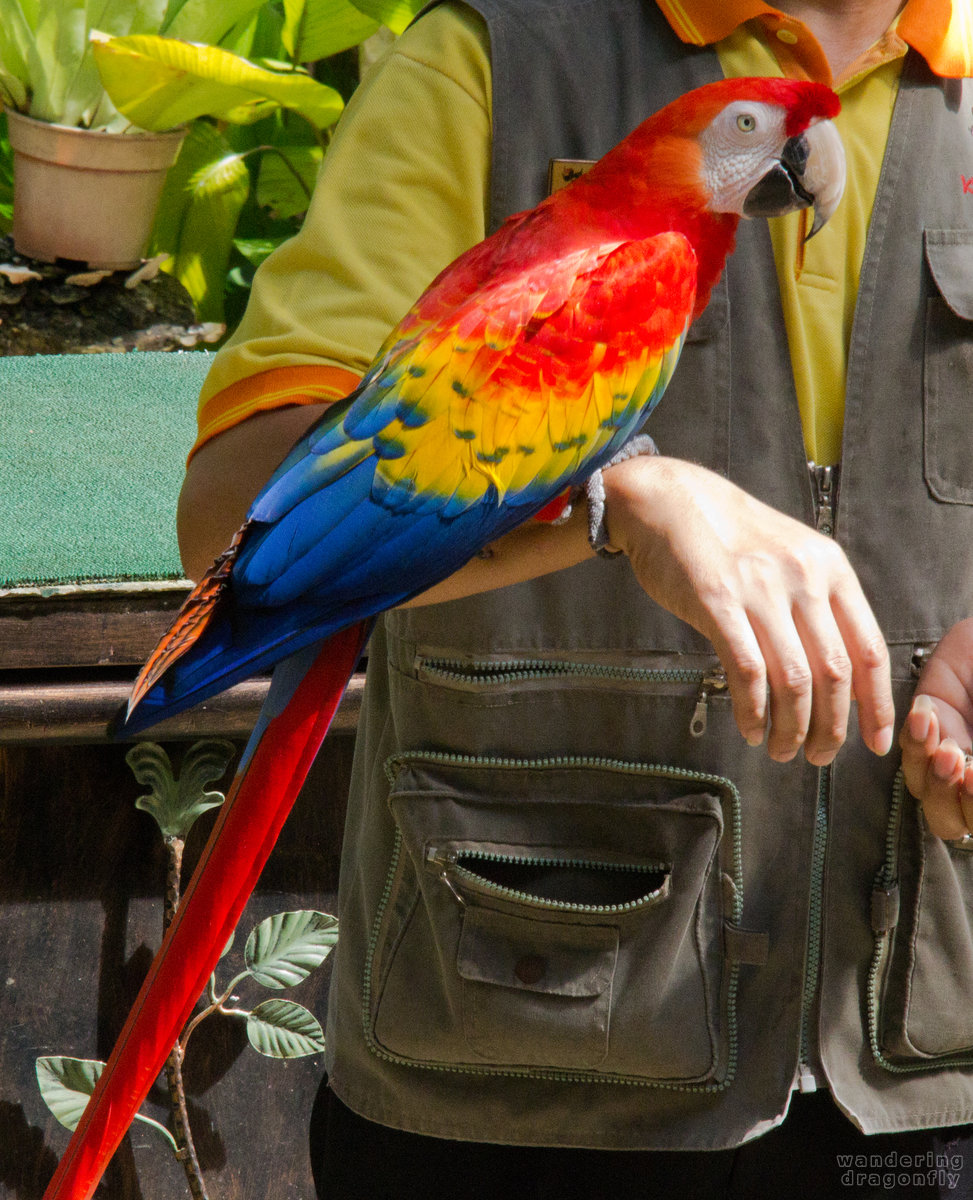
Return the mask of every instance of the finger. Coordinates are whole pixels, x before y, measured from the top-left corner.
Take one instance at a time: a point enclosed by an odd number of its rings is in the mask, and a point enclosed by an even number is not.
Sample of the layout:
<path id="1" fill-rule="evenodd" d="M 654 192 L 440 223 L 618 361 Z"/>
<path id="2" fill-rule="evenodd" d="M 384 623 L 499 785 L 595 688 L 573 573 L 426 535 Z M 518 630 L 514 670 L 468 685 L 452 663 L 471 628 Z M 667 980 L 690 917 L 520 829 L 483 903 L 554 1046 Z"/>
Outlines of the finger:
<path id="1" fill-rule="evenodd" d="M 859 706 L 858 718 L 861 735 L 867 746 L 877 754 L 886 755 L 892 746 L 895 715 L 892 694 L 890 662 L 887 645 L 870 607 L 856 582 L 854 587 L 832 595 L 832 610 L 851 662 L 853 691 Z"/>
<path id="2" fill-rule="evenodd" d="M 959 788 L 959 799 L 964 822 L 967 832 L 973 831 L 973 757 L 965 754 L 963 774 Z"/>
<path id="3" fill-rule="evenodd" d="M 928 827 L 933 834 L 946 840 L 962 838 L 970 831 L 965 820 L 959 794 L 960 784 L 964 777 L 966 768 L 965 756 L 956 742 L 949 738 L 942 741 L 931 756 L 921 797 L 923 811 Z"/>
<path id="4" fill-rule="evenodd" d="M 917 694 L 901 728 L 899 741 L 902 752 L 902 767 L 906 786 L 913 795 L 921 799 L 924 791 L 931 758 L 941 740 L 940 724 L 934 702 L 929 695 Z"/>
<path id="5" fill-rule="evenodd" d="M 810 723 L 812 691 L 812 674 L 805 651 L 789 610 L 778 607 L 766 609 L 760 614 L 754 612 L 749 614 L 766 666 L 770 696 L 769 705 L 770 724 L 767 741 L 768 754 L 777 761 L 786 762 L 793 758 L 805 741 Z"/>
<path id="6" fill-rule="evenodd" d="M 851 661 L 830 606 L 826 604 L 817 604 L 812 607 L 794 610 L 794 622 L 806 651 L 812 676 L 811 710 L 809 727 L 804 749 L 807 760 L 814 765 L 823 766 L 831 762 L 845 740 L 851 700 Z"/>
<path id="7" fill-rule="evenodd" d="M 742 735 L 751 746 L 759 746 L 763 741 L 767 720 L 767 681 L 765 661 L 753 629 L 741 610 L 722 613 L 716 620 L 717 624 L 709 635 L 726 674 L 735 722 Z"/>

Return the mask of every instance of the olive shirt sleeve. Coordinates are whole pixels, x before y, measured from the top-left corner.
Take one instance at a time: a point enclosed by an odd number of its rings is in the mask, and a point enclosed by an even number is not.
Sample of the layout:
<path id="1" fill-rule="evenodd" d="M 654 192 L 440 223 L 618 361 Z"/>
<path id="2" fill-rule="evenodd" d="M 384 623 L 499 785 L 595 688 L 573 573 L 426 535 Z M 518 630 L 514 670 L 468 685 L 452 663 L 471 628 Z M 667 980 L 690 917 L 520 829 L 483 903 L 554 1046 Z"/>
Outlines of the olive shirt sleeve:
<path id="1" fill-rule="evenodd" d="M 351 390 L 390 331 L 434 276 L 458 255 L 485 235 L 491 130 L 489 44 L 483 19 L 462 5 L 443 5 L 431 11 L 399 38 L 387 55 L 369 71 L 343 114 L 325 158 L 304 225 L 294 238 L 274 252 L 258 270 L 245 316 L 232 337 L 217 355 L 200 396 L 196 449 L 214 435 L 258 411 L 280 406 L 340 398 Z"/>

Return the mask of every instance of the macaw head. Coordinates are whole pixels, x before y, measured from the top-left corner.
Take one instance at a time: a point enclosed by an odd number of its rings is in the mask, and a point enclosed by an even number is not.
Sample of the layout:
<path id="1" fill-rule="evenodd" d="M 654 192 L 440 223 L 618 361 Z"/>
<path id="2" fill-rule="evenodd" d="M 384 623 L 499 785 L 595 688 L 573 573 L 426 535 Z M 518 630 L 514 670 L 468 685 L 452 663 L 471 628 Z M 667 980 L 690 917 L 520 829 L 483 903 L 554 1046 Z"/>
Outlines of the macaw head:
<path id="1" fill-rule="evenodd" d="M 689 91 L 644 121 L 574 186 L 601 211 L 614 210 L 616 220 L 631 227 L 626 232 L 643 237 L 657 229 L 702 221 L 701 229 L 711 233 L 713 219 L 721 229 L 734 228 L 738 218 L 778 216 L 797 209 L 815 208 L 811 233 L 817 232 L 834 212 L 845 187 L 844 149 L 833 123 L 841 105 L 834 91 L 816 82 L 754 77 L 723 80 Z"/>
<path id="2" fill-rule="evenodd" d="M 695 136 L 701 153 L 700 172 L 708 194 L 710 211 L 733 213 L 746 218 L 776 216 L 813 206 L 814 217 L 808 237 L 819 231 L 834 212 L 843 192 L 846 178 L 844 149 L 832 120 L 840 105 L 834 93 L 820 84 L 773 79 L 727 81 L 743 92 L 722 105 Z"/>

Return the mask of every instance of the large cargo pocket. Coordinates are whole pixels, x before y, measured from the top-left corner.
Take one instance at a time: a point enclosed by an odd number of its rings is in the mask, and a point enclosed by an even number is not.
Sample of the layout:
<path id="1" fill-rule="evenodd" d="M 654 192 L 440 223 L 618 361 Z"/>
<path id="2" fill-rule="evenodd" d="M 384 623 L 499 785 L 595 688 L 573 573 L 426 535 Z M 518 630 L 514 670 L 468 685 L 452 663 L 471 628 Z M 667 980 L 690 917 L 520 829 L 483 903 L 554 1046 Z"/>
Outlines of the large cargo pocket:
<path id="1" fill-rule="evenodd" d="M 971 390 L 973 386 L 973 231 L 926 230 L 925 237 L 926 258 L 937 292 L 928 300 L 924 370 L 924 472 L 929 489 L 938 500 L 954 503 L 973 504 L 973 443 L 971 439 Z"/>
<path id="2" fill-rule="evenodd" d="M 895 784 L 885 862 L 872 894 L 872 917 L 876 941 L 868 995 L 870 1032 L 873 1054 L 880 1065 L 893 1072 L 919 1071 L 941 1067 L 973 1065 L 973 871 L 973 842 L 946 842 L 931 834 L 924 824 L 919 804 L 907 793 L 900 773 Z"/>
<path id="3" fill-rule="evenodd" d="M 725 950 L 746 945 L 746 935 L 734 936 L 742 905 L 739 798 L 728 779 L 671 768 L 593 759 L 502 760 L 416 753 L 390 761 L 390 808 L 397 827 L 396 848 L 369 949 L 365 982 L 365 1032 L 374 1052 L 397 1062 L 425 1068 L 627 1082 L 693 1089 L 725 1086 L 733 1072 L 736 967 Z"/>

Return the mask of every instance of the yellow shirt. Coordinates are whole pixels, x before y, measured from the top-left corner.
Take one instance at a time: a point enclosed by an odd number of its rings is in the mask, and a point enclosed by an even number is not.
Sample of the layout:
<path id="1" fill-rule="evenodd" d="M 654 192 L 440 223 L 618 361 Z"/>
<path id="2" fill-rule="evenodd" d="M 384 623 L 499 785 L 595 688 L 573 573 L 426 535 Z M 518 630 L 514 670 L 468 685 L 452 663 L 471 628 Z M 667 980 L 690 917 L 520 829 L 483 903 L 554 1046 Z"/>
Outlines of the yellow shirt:
<path id="1" fill-rule="evenodd" d="M 243 323 L 215 360 L 200 399 L 198 445 L 258 410 L 341 397 L 352 388 L 391 328 L 438 271 L 484 234 L 489 189 L 491 87 L 488 38 L 482 19 L 464 6 L 442 5 L 408 30 L 357 89 L 330 145 L 303 230 L 260 267 Z M 809 458 L 823 464 L 840 458 L 845 369 L 860 266 L 899 74 L 908 43 L 916 47 L 940 75 L 973 73 L 973 26 L 969 0 L 909 0 L 892 31 L 851 66 L 837 85 L 844 106 L 838 122 L 849 160 L 849 186 L 836 214 L 814 240 L 803 245 L 805 213 L 770 222 L 795 380 Z M 727 76 L 781 74 L 834 84 L 824 53 L 806 26 L 757 0 L 657 0 L 674 30 L 683 41 L 715 45 Z M 436 140 L 421 136 L 427 128 L 436 128 Z"/>

